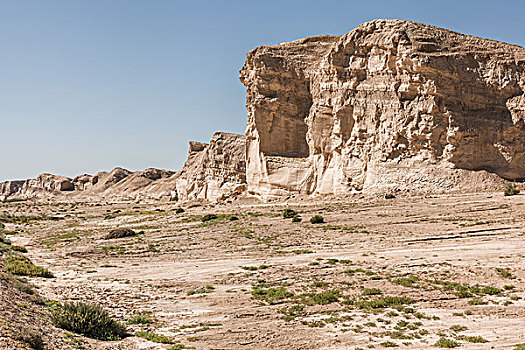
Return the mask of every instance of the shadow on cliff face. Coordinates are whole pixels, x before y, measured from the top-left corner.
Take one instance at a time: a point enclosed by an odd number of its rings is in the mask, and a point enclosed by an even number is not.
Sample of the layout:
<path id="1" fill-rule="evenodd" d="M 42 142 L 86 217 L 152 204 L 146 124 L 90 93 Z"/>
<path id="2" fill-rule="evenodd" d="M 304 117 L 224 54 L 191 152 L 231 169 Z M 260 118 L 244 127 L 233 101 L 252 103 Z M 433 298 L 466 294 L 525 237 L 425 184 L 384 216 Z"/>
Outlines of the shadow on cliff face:
<path id="1" fill-rule="evenodd" d="M 471 170 L 484 170 L 509 180 L 525 180 L 525 125 L 521 111 L 512 108 L 512 100 L 524 94 L 516 80 L 511 81 L 506 85 L 494 85 L 494 80 L 502 78 L 497 76 L 498 72 L 491 71 L 485 76 L 480 76 L 480 72 L 487 71 L 490 64 L 488 56 L 475 58 L 470 54 L 454 60 L 454 75 L 450 75 L 445 79 L 434 79 L 439 83 L 438 88 L 446 97 L 441 99 L 444 110 L 451 115 L 449 125 L 457 128 L 451 143 L 455 148 L 450 160 L 457 168 Z M 432 64 L 443 67 L 451 67 L 450 58 L 446 57 L 433 58 Z"/>

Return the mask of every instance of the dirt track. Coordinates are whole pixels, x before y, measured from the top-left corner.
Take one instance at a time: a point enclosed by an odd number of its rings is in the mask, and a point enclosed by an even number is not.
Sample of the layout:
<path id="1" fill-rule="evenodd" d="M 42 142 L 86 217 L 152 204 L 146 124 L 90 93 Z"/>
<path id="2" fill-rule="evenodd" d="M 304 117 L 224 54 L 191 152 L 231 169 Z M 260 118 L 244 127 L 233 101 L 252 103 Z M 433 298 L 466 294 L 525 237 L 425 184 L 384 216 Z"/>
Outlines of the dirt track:
<path id="1" fill-rule="evenodd" d="M 26 225 L 12 225 L 6 229 L 25 229 L 9 238 L 15 243 L 26 246 L 33 261 L 50 269 L 57 277 L 53 279 L 32 279 L 45 297 L 59 301 L 76 300 L 101 303 L 115 316 L 124 322 L 134 315 L 143 314 L 155 320 L 152 325 L 129 325 L 135 332 L 144 329 L 171 337 L 173 342 L 200 349 L 351 349 L 395 346 L 410 349 L 434 348 L 440 338 L 457 341 L 465 349 L 512 349 L 514 345 L 525 342 L 524 257 L 523 223 L 525 215 L 525 196 L 504 197 L 500 192 L 420 198 L 370 199 L 356 198 L 315 201 L 305 198 L 290 199 L 288 203 L 268 204 L 244 203 L 186 208 L 184 213 L 176 213 L 177 204 L 140 204 L 128 203 L 97 205 L 81 203 L 52 205 L 27 202 L 4 204 L 0 210 L 17 215 L 45 214 L 54 220 L 35 220 Z M 139 337 L 130 337 L 118 343 L 88 341 L 83 346 L 89 348 L 169 349 L 172 345 L 155 343 Z M 110 229 L 124 227 L 145 232 L 137 236 L 119 239 L 103 239 Z M 285 207 L 299 211 L 303 221 L 295 224 L 280 215 Z M 323 215 L 325 223 L 312 225 L 308 220 L 315 215 Z M 203 223 L 201 216 L 214 213 L 220 218 Z"/>

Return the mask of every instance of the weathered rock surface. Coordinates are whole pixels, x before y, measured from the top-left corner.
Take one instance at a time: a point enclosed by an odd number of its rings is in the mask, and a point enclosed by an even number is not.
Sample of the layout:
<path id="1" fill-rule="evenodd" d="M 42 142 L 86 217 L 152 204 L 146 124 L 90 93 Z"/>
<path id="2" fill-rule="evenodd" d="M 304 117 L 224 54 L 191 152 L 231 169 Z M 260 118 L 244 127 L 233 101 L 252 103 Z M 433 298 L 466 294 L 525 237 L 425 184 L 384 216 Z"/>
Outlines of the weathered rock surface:
<path id="1" fill-rule="evenodd" d="M 238 196 L 246 190 L 246 175 L 245 160 L 246 144 L 244 136 L 235 134 L 221 132 L 217 132 L 213 136 L 209 144 L 205 144 L 196 142 L 190 142 L 190 146 L 188 159 L 180 173 L 177 174 L 176 185 L 177 193 L 180 199 L 185 200 L 198 199 L 215 200 Z"/>
<path id="2" fill-rule="evenodd" d="M 355 191 L 401 190 L 439 192 L 460 188 L 481 189 L 505 179 L 525 179 L 525 48 L 474 37 L 431 26 L 400 20 L 376 20 L 364 24 L 342 36 L 324 36 L 308 38 L 272 46 L 263 46 L 250 51 L 239 76 L 247 89 L 248 124 L 247 129 L 247 186 L 250 193 L 262 195 L 280 195 L 292 192 L 323 194 L 343 194 Z"/>
<path id="3" fill-rule="evenodd" d="M 261 196 L 278 196 L 293 193 L 343 195 L 356 192 L 391 192 L 432 193 L 459 190 L 474 191 L 501 188 L 504 180 L 525 180 L 525 48 L 461 34 L 427 25 L 401 20 L 375 20 L 362 25 L 342 36 L 318 36 L 272 46 L 262 46 L 249 52 L 239 77 L 247 89 L 246 105 L 248 112 L 246 136 L 223 133 L 215 133 L 209 144 L 190 142 L 188 161 L 179 172 L 155 169 L 133 172 L 120 168 L 94 175 L 85 174 L 72 179 L 43 173 L 36 179 L 0 183 L 0 199 L 54 196 L 136 199 L 220 200 L 245 193 Z"/>
<path id="4" fill-rule="evenodd" d="M 38 198 L 55 197 L 97 200 L 109 199 L 113 200 L 126 199 L 140 200 L 145 199 L 157 199 L 172 200 L 177 197 L 181 200 L 189 200 L 200 199 L 213 201 L 225 199 L 243 193 L 245 189 L 245 137 L 241 135 L 218 132 L 213 135 L 209 144 L 190 142 L 190 147 L 188 159 L 182 170 L 178 172 L 151 168 L 141 171 L 134 172 L 118 167 L 109 172 L 100 172 L 95 175 L 84 174 L 71 179 L 66 177 L 47 174 L 40 175 L 35 179 L 11 181 L 0 183 L 0 200 L 11 198 Z"/>

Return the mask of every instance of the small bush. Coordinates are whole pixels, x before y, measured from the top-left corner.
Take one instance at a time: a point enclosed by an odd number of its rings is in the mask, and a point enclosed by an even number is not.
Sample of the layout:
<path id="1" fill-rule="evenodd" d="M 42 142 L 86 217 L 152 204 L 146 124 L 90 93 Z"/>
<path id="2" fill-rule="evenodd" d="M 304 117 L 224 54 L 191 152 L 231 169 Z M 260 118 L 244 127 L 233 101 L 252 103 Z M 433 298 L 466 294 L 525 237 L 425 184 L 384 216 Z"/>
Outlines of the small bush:
<path id="1" fill-rule="evenodd" d="M 177 208 L 176 211 L 177 214 L 184 213 L 185 211 L 185 210 L 181 208 Z"/>
<path id="2" fill-rule="evenodd" d="M 385 297 L 381 297 L 381 298 L 369 301 L 358 301 L 357 306 L 363 309 L 371 308 L 372 309 L 379 309 L 389 307 L 398 306 L 406 304 L 410 304 L 414 302 L 413 299 L 406 297 L 392 297 L 389 296 Z"/>
<path id="3" fill-rule="evenodd" d="M 461 325 L 454 325 L 450 327 L 451 330 L 455 332 L 459 332 L 469 329 L 465 326 Z"/>
<path id="4" fill-rule="evenodd" d="M 42 333 L 40 331 L 28 328 L 22 328 L 14 338 L 19 341 L 28 345 L 31 349 L 36 350 L 44 350 L 46 345 L 43 339 Z"/>
<path id="5" fill-rule="evenodd" d="M 25 283 L 19 282 L 15 284 L 15 288 L 20 291 L 27 294 L 32 295 L 33 295 L 36 293 L 28 283 Z"/>
<path id="6" fill-rule="evenodd" d="M 362 296 L 381 295 L 382 293 L 382 291 L 380 289 L 376 288 L 365 288 L 362 292 Z"/>
<path id="7" fill-rule="evenodd" d="M 294 223 L 303 221 L 302 220 L 302 219 L 299 215 L 295 215 L 292 219 L 293 224 Z"/>
<path id="8" fill-rule="evenodd" d="M 389 348 L 394 347 L 399 347 L 397 346 L 399 345 L 394 342 L 390 341 L 386 341 L 384 342 L 383 342 L 379 344 L 380 346 Z"/>
<path id="9" fill-rule="evenodd" d="M 134 230 L 130 229 L 122 228 L 117 228 L 119 229 L 114 229 L 110 231 L 108 235 L 106 235 L 105 239 L 112 239 L 129 237 L 136 236 L 137 234 Z"/>
<path id="10" fill-rule="evenodd" d="M 128 324 L 152 324 L 153 322 L 154 321 L 150 318 L 142 315 L 137 315 L 135 316 L 134 316 L 127 321 Z"/>
<path id="11" fill-rule="evenodd" d="M 51 320 L 57 327 L 86 336 L 87 337 L 100 340 L 120 340 L 128 335 L 125 327 L 119 322 L 110 317 L 106 310 L 97 305 L 78 302 L 79 303 L 67 303 L 62 305 L 53 312 L 51 316 Z"/>
<path id="12" fill-rule="evenodd" d="M 11 248 L 13 251 L 21 252 L 22 253 L 26 253 L 28 252 L 26 248 L 22 246 L 12 245 Z"/>
<path id="13" fill-rule="evenodd" d="M 284 209 L 282 213 L 282 217 L 286 219 L 295 217 L 296 215 L 297 217 L 297 212 L 291 209 Z"/>
<path id="14" fill-rule="evenodd" d="M 203 216 L 201 219 L 202 222 L 206 222 L 217 219 L 218 217 L 217 215 L 213 214 L 210 214 Z"/>
<path id="15" fill-rule="evenodd" d="M 323 223 L 325 222 L 323 217 L 318 215 L 315 216 L 310 219 L 310 223 L 315 224 Z"/>
<path id="16" fill-rule="evenodd" d="M 166 336 L 153 333 L 153 332 L 142 331 L 135 334 L 137 336 L 149 340 L 153 342 L 165 344 L 174 344 L 174 341 L 170 338 Z"/>
<path id="17" fill-rule="evenodd" d="M 276 304 L 280 302 L 291 297 L 295 295 L 284 288 L 273 288 L 263 289 L 258 287 L 254 287 L 252 292 L 252 296 L 256 299 L 265 301 L 271 304 Z"/>
<path id="18" fill-rule="evenodd" d="M 20 255 L 11 255 L 6 258 L 6 262 L 5 269 L 6 271 L 15 275 L 51 278 L 55 276 L 47 269 L 43 267 L 34 265 L 27 257 Z"/>
<path id="19" fill-rule="evenodd" d="M 488 342 L 487 340 L 480 336 L 467 336 L 463 338 L 468 342 L 473 343 L 484 343 Z"/>
<path id="20" fill-rule="evenodd" d="M 503 278 L 513 279 L 514 277 L 510 271 L 510 269 L 506 268 L 496 268 L 497 273 Z"/>
<path id="21" fill-rule="evenodd" d="M 518 187 L 515 183 L 510 183 L 508 184 L 507 184 L 504 190 L 504 194 L 505 196 L 509 196 L 516 195 L 520 193 L 520 189 Z"/>
<path id="22" fill-rule="evenodd" d="M 482 291 L 484 294 L 492 295 L 496 295 L 501 294 L 501 290 L 495 287 L 489 286 L 487 286 L 483 288 Z"/>
<path id="23" fill-rule="evenodd" d="M 237 221 L 240 219 L 236 216 L 231 216 L 229 219 L 229 221 Z"/>
<path id="24" fill-rule="evenodd" d="M 442 348 L 454 348 L 460 346 L 460 343 L 456 342 L 455 340 L 444 338 L 440 338 L 435 344 L 434 346 Z"/>

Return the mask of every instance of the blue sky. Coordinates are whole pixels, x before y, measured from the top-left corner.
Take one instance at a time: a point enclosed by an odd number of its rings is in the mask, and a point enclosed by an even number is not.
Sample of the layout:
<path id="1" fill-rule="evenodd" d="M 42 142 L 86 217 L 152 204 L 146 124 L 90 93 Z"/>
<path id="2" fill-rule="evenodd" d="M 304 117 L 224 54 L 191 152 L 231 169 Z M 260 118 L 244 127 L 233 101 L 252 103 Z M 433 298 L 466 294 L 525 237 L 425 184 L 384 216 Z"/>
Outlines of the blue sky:
<path id="1" fill-rule="evenodd" d="M 343 34 L 363 22 L 379 18 L 400 18 L 439 26 L 461 32 L 525 46 L 524 0 L 506 1 L 373 1 L 221 1 L 135 0 L 0 0 L 0 180 L 27 178 L 46 172 L 70 176 L 110 169 L 120 166 L 133 170 L 155 167 L 179 170 L 186 158 L 188 141 L 195 140 L 207 142 L 214 131 L 245 132 L 245 91 L 238 78 L 247 51 L 264 44 L 273 44 L 318 34 Z"/>

